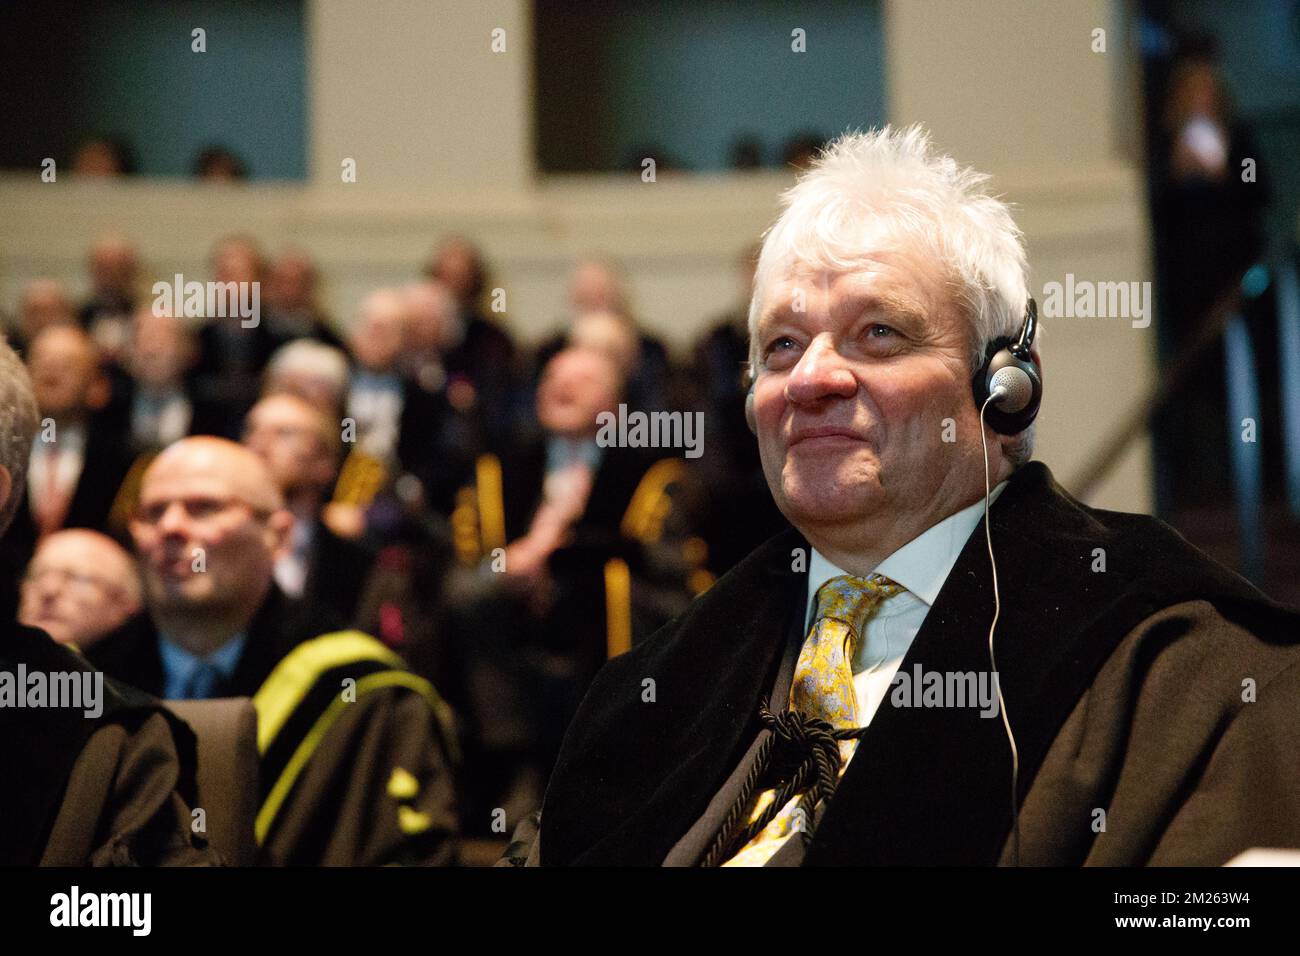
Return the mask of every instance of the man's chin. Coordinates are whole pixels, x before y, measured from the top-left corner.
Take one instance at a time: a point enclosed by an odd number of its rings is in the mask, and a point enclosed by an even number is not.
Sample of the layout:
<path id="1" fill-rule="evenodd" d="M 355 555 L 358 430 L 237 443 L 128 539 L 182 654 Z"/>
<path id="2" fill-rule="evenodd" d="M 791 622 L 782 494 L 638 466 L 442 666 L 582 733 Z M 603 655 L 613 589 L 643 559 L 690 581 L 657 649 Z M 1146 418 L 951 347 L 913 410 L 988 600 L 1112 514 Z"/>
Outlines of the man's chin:
<path id="1" fill-rule="evenodd" d="M 785 517 L 796 527 L 834 525 L 851 523 L 870 513 L 878 505 L 880 493 L 878 487 L 865 488 L 860 486 L 829 490 L 824 488 L 812 490 L 789 489 L 778 504 Z"/>

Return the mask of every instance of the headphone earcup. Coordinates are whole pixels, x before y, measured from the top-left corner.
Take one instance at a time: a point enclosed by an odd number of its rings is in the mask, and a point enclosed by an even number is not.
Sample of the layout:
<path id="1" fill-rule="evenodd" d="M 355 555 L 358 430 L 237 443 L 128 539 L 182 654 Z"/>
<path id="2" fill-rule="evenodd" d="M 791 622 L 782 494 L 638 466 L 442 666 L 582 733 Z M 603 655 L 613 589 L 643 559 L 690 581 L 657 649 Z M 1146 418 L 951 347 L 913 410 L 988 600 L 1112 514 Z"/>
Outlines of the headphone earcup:
<path id="1" fill-rule="evenodd" d="M 1005 368 L 1015 368 L 1024 372 L 1031 386 L 1031 393 L 1026 405 L 1014 412 L 1008 412 L 999 408 L 996 402 L 991 404 L 985 412 L 985 423 L 998 434 L 1011 435 L 1019 434 L 1033 423 L 1041 406 L 1042 390 L 1041 374 L 1035 362 L 1018 358 L 1010 349 L 1003 347 L 994 353 L 981 367 L 972 380 L 973 391 L 977 409 L 983 407 L 990 394 L 993 376 Z"/>
<path id="2" fill-rule="evenodd" d="M 752 384 L 745 398 L 745 418 L 750 431 L 756 435 L 757 431 L 755 408 L 755 396 Z"/>

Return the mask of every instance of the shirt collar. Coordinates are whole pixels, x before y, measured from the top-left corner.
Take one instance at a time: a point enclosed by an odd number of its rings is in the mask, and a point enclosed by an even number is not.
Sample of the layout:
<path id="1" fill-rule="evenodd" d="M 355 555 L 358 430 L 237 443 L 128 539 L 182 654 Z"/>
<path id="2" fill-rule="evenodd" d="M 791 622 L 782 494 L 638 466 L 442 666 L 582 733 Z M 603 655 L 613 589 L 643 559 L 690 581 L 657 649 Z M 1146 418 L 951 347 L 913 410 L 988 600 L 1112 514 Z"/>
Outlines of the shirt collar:
<path id="1" fill-rule="evenodd" d="M 895 551 L 873 569 L 873 573 L 884 575 L 904 587 L 928 606 L 932 606 L 966 543 L 983 516 L 984 501 L 982 496 L 977 502 L 943 519 Z M 808 589 L 809 614 L 814 613 L 817 592 L 823 584 L 835 577 L 849 574 L 813 548 L 809 564 Z M 1008 483 L 1004 481 L 993 488 L 990 498 L 990 507 Z"/>
<path id="2" fill-rule="evenodd" d="M 546 468 L 548 472 L 562 468 L 579 460 L 594 471 L 598 468 L 603 456 L 603 450 L 594 438 L 571 438 L 551 434 L 547 439 L 546 448 Z"/>
<path id="3" fill-rule="evenodd" d="M 42 454 L 56 450 L 62 453 L 79 453 L 83 451 L 86 437 L 86 431 L 83 423 L 62 425 L 55 422 L 54 442 L 47 442 L 42 439 L 42 435 L 38 433 L 33 442 L 33 453 Z"/>
<path id="4" fill-rule="evenodd" d="M 190 676 L 204 661 L 215 667 L 225 680 L 233 674 L 246 642 L 246 633 L 241 632 L 230 639 L 218 649 L 205 656 L 197 656 L 159 633 L 158 644 L 165 673 L 169 682 L 181 686 L 187 683 Z"/>

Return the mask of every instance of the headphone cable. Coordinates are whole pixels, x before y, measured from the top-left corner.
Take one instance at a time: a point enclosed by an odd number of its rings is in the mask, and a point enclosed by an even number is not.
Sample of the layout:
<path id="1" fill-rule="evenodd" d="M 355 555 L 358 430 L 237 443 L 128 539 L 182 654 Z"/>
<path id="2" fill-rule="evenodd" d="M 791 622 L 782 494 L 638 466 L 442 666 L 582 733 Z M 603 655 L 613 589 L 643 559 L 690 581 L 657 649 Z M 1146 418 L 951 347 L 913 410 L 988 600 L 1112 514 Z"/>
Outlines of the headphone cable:
<path id="1" fill-rule="evenodd" d="M 999 706 L 1012 757 L 1011 800 L 1012 828 L 1012 864 L 1018 868 L 1020 864 L 1020 833 L 1018 807 L 1019 758 L 1017 745 L 1012 731 L 998 674 L 994 650 L 994 633 L 1000 613 L 1000 596 L 996 564 L 992 545 L 989 518 L 990 498 L 991 492 L 988 448 L 984 419 L 988 405 L 1006 393 L 1002 386 L 996 386 L 980 408 L 980 428 L 983 451 L 986 493 L 984 499 L 984 522 L 987 546 L 991 565 L 995 609 L 988 637 L 989 657 L 996 688 Z"/>

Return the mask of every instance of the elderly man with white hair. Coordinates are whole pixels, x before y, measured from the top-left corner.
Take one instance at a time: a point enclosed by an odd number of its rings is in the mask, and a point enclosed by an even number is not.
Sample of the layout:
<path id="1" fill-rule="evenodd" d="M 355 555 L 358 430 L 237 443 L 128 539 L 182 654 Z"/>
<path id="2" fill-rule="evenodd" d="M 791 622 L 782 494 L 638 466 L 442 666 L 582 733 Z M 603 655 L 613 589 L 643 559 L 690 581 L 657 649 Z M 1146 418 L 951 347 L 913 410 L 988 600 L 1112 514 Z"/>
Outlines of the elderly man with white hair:
<path id="1" fill-rule="evenodd" d="M 1030 454 L 1042 379 L 1022 239 L 1006 207 L 983 190 L 986 178 L 937 153 L 921 129 L 845 134 L 785 194 L 782 213 L 764 238 L 749 316 L 753 380 L 748 410 L 771 494 L 793 528 L 760 546 L 672 623 L 601 671 L 569 729 L 539 819 L 523 825 L 507 860 L 546 864 L 731 865 L 920 864 L 977 865 L 1219 865 L 1252 846 L 1300 846 L 1300 763 L 1294 759 L 1300 685 L 1300 618 L 1211 561 L 1153 518 L 1092 509 L 1071 498 Z"/>

